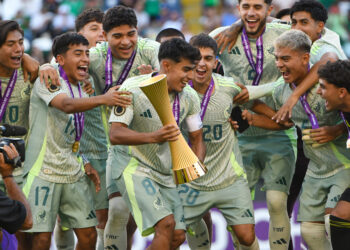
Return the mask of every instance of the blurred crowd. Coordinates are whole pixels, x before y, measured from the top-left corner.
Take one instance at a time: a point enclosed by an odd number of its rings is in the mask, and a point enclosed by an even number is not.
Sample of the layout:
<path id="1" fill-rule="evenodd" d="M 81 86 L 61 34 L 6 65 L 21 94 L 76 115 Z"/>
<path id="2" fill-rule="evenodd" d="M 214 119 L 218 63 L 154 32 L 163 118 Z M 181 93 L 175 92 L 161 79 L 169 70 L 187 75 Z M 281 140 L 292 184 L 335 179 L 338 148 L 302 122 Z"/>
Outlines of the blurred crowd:
<path id="1" fill-rule="evenodd" d="M 115 5 L 120 4 L 134 8 L 138 19 L 138 29 L 141 36 L 154 39 L 157 33 L 162 29 L 171 27 L 182 31 L 188 39 L 194 34 L 203 31 L 207 33 L 219 26 L 229 25 L 237 20 L 238 14 L 236 8 L 237 0 L 126 0 L 88 0 L 84 1 L 80 0 L 0 0 L 0 19 L 10 19 L 15 20 L 20 23 L 25 33 L 25 48 L 27 52 L 42 63 L 47 62 L 51 57 L 50 53 L 52 38 L 59 34 L 67 31 L 74 30 L 74 24 L 76 16 L 84 9 L 93 7 L 105 10 Z M 319 0 L 329 9 L 329 18 L 326 26 L 330 28 L 339 34 L 343 48 L 349 58 L 350 56 L 350 1 L 328 0 Z M 272 15 L 276 14 L 279 10 L 290 7 L 296 0 L 274 0 L 275 9 Z"/>

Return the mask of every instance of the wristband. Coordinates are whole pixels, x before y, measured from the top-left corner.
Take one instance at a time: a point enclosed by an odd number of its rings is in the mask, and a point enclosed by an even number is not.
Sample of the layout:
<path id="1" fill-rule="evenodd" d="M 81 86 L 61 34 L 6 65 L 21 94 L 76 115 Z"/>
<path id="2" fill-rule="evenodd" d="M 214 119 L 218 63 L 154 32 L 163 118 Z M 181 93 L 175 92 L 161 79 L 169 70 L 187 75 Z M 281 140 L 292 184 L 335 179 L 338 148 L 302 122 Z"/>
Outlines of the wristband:
<path id="1" fill-rule="evenodd" d="M 11 175 L 3 176 L 2 179 L 9 178 L 13 178 L 13 177 L 12 173 Z"/>

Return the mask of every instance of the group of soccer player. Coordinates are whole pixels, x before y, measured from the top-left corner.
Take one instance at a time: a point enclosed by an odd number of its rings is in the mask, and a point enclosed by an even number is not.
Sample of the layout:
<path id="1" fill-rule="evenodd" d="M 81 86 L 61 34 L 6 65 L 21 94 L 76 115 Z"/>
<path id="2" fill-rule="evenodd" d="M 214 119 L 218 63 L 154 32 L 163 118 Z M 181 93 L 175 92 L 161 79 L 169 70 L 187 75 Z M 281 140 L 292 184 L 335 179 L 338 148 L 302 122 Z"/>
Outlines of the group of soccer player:
<path id="1" fill-rule="evenodd" d="M 133 234 L 138 227 L 143 237 L 155 233 L 149 249 L 178 249 L 186 239 L 191 249 L 210 249 L 212 230 L 210 208 L 218 208 L 225 218 L 236 249 L 260 249 L 254 228 L 254 212 L 252 200 L 256 183 L 263 177 L 267 205 L 270 216 L 269 231 L 270 249 L 292 249 L 290 222 L 291 212 L 301 190 L 298 219 L 301 223 L 301 233 L 303 240 L 309 249 L 347 249 L 347 238 L 350 234 L 350 128 L 350 64 L 341 48 L 338 35 L 325 27 L 328 12 L 317 0 L 299 0 L 287 12 L 291 23 L 269 17 L 273 7 L 271 0 L 239 0 L 237 6 L 241 19 L 229 27 L 218 28 L 208 35 L 203 33 L 193 36 L 188 44 L 179 30 L 167 29 L 160 32 L 155 41 L 138 37 L 136 13 L 130 8 L 119 6 L 108 9 L 105 13 L 96 9 L 85 10 L 76 18 L 76 32 L 65 33 L 56 37 L 52 46 L 53 60 L 49 63 L 39 66 L 34 59 L 24 53 L 23 32 L 17 22 L 8 20 L 0 21 L 0 65 L 1 99 L 0 116 L 2 122 L 28 128 L 26 158 L 23 169 L 15 170 L 14 176 L 30 202 L 33 219 L 33 229 L 16 234 L 20 249 L 49 249 L 53 231 L 57 249 L 74 249 L 74 232 L 77 238 L 76 249 L 131 249 Z M 193 151 L 208 170 L 205 175 L 189 183 L 176 185 L 173 178 L 171 156 L 168 142 L 177 140 L 182 132 Z M 155 109 L 139 87 L 143 81 L 165 73 L 172 111 L 178 125 L 163 125 Z M 241 123 L 231 119 L 231 112 L 237 105 L 244 109 L 242 117 L 251 126 L 243 132 L 237 132 Z"/>

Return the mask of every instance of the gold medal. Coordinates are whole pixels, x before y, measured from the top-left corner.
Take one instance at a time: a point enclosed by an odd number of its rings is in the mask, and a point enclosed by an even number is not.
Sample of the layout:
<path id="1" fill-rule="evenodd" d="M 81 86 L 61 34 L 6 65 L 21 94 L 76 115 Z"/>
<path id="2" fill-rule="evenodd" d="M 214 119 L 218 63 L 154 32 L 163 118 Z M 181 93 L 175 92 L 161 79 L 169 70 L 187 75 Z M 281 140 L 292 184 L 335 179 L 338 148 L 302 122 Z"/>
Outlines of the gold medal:
<path id="1" fill-rule="evenodd" d="M 72 150 L 74 153 L 78 152 L 80 143 L 79 141 L 75 141 L 72 146 Z"/>

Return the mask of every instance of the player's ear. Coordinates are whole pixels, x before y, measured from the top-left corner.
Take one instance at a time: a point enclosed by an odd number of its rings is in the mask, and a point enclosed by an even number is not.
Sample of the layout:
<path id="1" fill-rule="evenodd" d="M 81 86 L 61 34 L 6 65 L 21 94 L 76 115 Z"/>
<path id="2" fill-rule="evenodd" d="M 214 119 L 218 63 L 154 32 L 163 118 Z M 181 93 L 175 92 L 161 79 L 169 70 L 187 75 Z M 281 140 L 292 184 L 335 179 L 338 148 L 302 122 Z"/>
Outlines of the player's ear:
<path id="1" fill-rule="evenodd" d="M 59 53 L 56 57 L 56 62 L 61 66 L 65 65 L 64 64 L 64 60 L 65 62 L 64 57 L 64 56 L 60 54 Z"/>
<path id="2" fill-rule="evenodd" d="M 163 68 L 163 69 L 167 74 L 171 69 L 171 61 L 167 59 L 163 59 L 160 63 L 161 64 L 161 68 Z"/>

